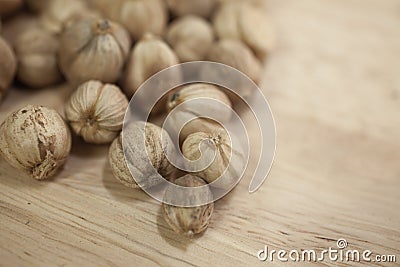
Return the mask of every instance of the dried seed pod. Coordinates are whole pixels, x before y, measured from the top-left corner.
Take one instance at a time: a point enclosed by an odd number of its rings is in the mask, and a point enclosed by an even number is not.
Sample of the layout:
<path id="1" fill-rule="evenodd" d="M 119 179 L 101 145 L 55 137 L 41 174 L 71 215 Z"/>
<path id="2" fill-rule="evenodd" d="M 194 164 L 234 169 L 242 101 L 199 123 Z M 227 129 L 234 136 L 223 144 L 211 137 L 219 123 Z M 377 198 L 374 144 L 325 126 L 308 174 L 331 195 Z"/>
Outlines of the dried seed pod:
<path id="1" fill-rule="evenodd" d="M 0 0 L 0 16 L 7 16 L 11 15 L 17 11 L 21 8 L 22 8 L 24 2 L 22 1 L 24 0 Z"/>
<path id="2" fill-rule="evenodd" d="M 33 14 L 26 12 L 19 12 L 18 14 L 10 18 L 3 24 L 2 35 L 7 42 L 14 48 L 16 41 L 20 35 L 26 31 L 35 30 L 33 29 L 39 28 L 39 21 L 37 17 Z"/>
<path id="3" fill-rule="evenodd" d="M 245 2 L 261 8 L 266 8 L 267 1 L 265 0 L 246 0 Z M 219 5 L 220 4 L 236 2 L 237 3 L 243 2 L 243 0 L 218 0 Z"/>
<path id="4" fill-rule="evenodd" d="M 166 37 L 167 41 L 175 51 L 181 62 L 196 61 L 204 60 L 206 54 L 212 44 L 214 39 L 214 35 L 212 27 L 208 21 L 200 17 L 192 15 L 187 15 L 176 20 L 169 26 Z"/>
<path id="5" fill-rule="evenodd" d="M 196 207 L 178 207 L 163 203 L 162 205 L 163 217 L 170 227 L 177 233 L 190 237 L 203 232 L 207 229 L 214 209 L 214 203 L 212 202 L 209 204 Z M 199 177 L 192 175 L 186 175 L 173 182 L 176 184 L 185 187 L 197 187 L 204 186 L 206 183 Z M 212 199 L 212 194 L 209 189 L 205 192 L 206 196 L 193 195 L 187 196 L 176 195 L 176 191 L 167 189 L 164 198 L 165 202 L 170 202 L 169 200 L 173 198 L 207 198 Z"/>
<path id="6" fill-rule="evenodd" d="M 240 40 L 253 50 L 260 60 L 264 60 L 268 53 L 273 49 L 274 43 L 274 37 L 268 20 L 263 9 L 251 4 L 247 2 L 226 2 L 220 6 L 213 20 L 215 30 L 219 38 L 223 39 L 227 38 Z"/>
<path id="7" fill-rule="evenodd" d="M 16 67 L 17 65 L 15 56 L 11 48 L 6 42 L 3 38 L 0 37 L 0 92 L 0 101 L 3 97 L 3 96 L 8 89 L 14 78 L 16 71 Z"/>
<path id="8" fill-rule="evenodd" d="M 192 134 L 201 131 L 207 133 L 211 133 L 220 128 L 221 126 L 220 124 L 213 120 L 204 118 L 198 118 L 189 122 L 184 126 L 179 134 L 179 138 L 180 142 L 178 143 L 182 144 L 187 137 Z M 177 113 L 176 117 L 179 117 L 180 115 L 181 114 Z"/>
<path id="9" fill-rule="evenodd" d="M 93 79 L 99 80 L 103 82 L 112 83 L 118 80 L 127 57 L 131 43 L 129 35 L 125 29 L 119 25 L 110 21 L 103 19 L 95 19 L 91 18 L 77 21 L 70 26 L 66 30 L 62 35 L 60 42 L 59 60 L 61 70 L 70 82 L 75 85 Z"/>
<path id="10" fill-rule="evenodd" d="M 136 45 L 132 51 L 127 66 L 124 82 L 124 90 L 128 97 L 130 98 L 145 81 L 156 73 L 179 63 L 178 59 L 174 52 L 165 42 L 151 34 L 146 34 Z M 143 94 L 139 96 L 138 102 L 142 104 L 144 108 L 152 105 L 155 103 L 150 103 L 153 96 L 158 97 L 162 96 L 165 92 L 162 90 L 166 90 L 175 85 L 183 78 L 179 68 L 175 68 L 163 77 L 164 81 L 157 81 L 163 86 L 155 86 L 154 90 L 150 91 L 145 95 Z M 154 107 L 151 112 L 151 114 L 159 114 L 165 110 L 166 97 L 163 97 Z"/>
<path id="11" fill-rule="evenodd" d="M 27 31 L 20 35 L 17 40 L 15 48 L 18 64 L 18 69 L 17 76 L 20 81 L 31 87 L 39 88 L 55 84 L 63 79 L 58 67 L 57 56 L 59 45 L 57 38 L 45 31 L 40 29 L 34 29 L 36 30 Z"/>
<path id="12" fill-rule="evenodd" d="M 157 172 L 165 178 L 169 180 L 176 169 L 169 163 L 165 153 L 168 151 L 172 154 L 175 149 L 171 141 L 167 132 L 159 127 L 151 123 L 147 123 L 144 128 L 144 122 L 137 122 L 130 126 L 129 131 L 124 132 L 125 143 L 132 152 L 126 155 L 133 167 L 140 174 L 136 177 L 142 187 L 147 188 L 157 185 L 161 180 L 149 173 L 149 169 L 143 159 L 148 158 Z M 112 171 L 116 179 L 126 186 L 133 188 L 139 188 L 139 187 L 128 168 L 124 155 L 122 144 L 122 136 L 118 136 L 113 142 L 109 151 L 109 160 Z M 144 139 L 146 150 L 139 149 L 138 142 Z M 164 139 L 160 138 L 162 134 L 166 138 Z"/>
<path id="13" fill-rule="evenodd" d="M 229 39 L 225 39 L 217 42 L 209 51 L 207 56 L 208 60 L 217 62 L 225 64 L 235 68 L 242 72 L 248 76 L 256 83 L 258 83 L 260 79 L 262 69 L 262 65 L 260 61 L 256 58 L 252 52 L 248 47 L 238 40 Z"/>
<path id="14" fill-rule="evenodd" d="M 35 106 L 29 105 L 11 114 L 0 126 L 0 153 L 9 164 L 16 168 L 25 172 L 34 178 L 39 180 L 46 179 L 54 175 L 64 164 L 70 152 L 71 144 L 71 140 L 70 131 L 59 114 L 55 110 L 40 106 Z"/>
<path id="15" fill-rule="evenodd" d="M 56 0 L 25 0 L 25 2 L 29 9 L 35 12 L 39 13 L 44 12 L 50 8 L 48 7 L 52 5 L 54 6 L 50 9 L 54 9 L 50 12 L 53 19 L 58 13 L 61 17 L 65 17 L 69 13 L 77 11 L 77 6 L 81 6 L 82 8 L 82 5 L 74 3 L 76 2 L 75 0 L 66 2 Z M 81 4 L 87 5 L 85 4 L 89 1 L 87 0 L 77 0 L 83 3 Z M 64 11 L 60 10 L 61 9 L 63 4 L 66 4 L 63 9 L 69 9 Z M 89 10 L 86 5 L 82 10 L 86 9 L 87 11 Z M 70 7 L 66 5 L 71 5 Z M 79 9 L 78 12 L 80 13 Z M 58 1 L 58 3 L 54 3 L 57 2 Z"/>
<path id="16" fill-rule="evenodd" d="M 138 186 L 131 174 L 126 163 L 123 150 L 122 143 L 122 136 L 120 135 L 113 141 L 110 147 L 109 152 L 109 163 L 111 167 L 112 172 L 115 178 L 123 184 L 128 187 L 134 188 L 138 188 Z"/>
<path id="17" fill-rule="evenodd" d="M 58 34 L 62 32 L 64 28 L 65 23 L 74 18 L 79 17 L 85 17 L 87 13 L 91 13 L 84 1 L 78 0 L 53 0 L 48 2 L 43 11 L 41 15 L 40 20 L 41 24 L 45 30 L 52 32 L 50 33 Z"/>
<path id="18" fill-rule="evenodd" d="M 179 16 L 183 16 L 188 14 L 192 14 L 201 16 L 207 18 L 211 16 L 217 4 L 217 0 L 200 0 L 202 1 L 194 0 L 167 0 L 167 3 L 169 8 L 174 15 Z"/>
<path id="19" fill-rule="evenodd" d="M 67 119 L 73 130 L 77 135 L 82 136 L 85 141 L 89 143 L 100 144 L 111 143 L 121 130 L 126 110 L 128 106 L 128 100 L 118 87 L 110 84 L 104 84 L 98 81 L 91 80 L 85 83 L 80 86 L 71 97 L 69 101 L 66 105 L 65 111 Z"/>
<path id="20" fill-rule="evenodd" d="M 189 100 L 201 98 L 211 98 L 219 101 L 230 107 L 231 107 L 231 103 L 228 97 L 217 87 L 215 85 L 203 83 L 196 83 L 182 87 L 180 90 L 169 95 L 167 106 L 168 111 L 172 110 L 179 105 L 184 103 Z M 220 116 L 222 121 L 230 120 L 231 115 L 230 111 L 228 114 L 226 110 L 220 110 L 219 107 L 214 107 L 214 105 L 207 103 L 202 104 L 202 106 L 198 105 L 192 105 L 192 107 L 187 107 L 192 110 L 187 112 L 192 112 L 196 114 L 200 114 L 203 112 L 200 110 L 214 110 L 210 113 L 217 113 L 216 116 Z M 222 116 L 218 114 L 222 112 Z"/>
<path id="21" fill-rule="evenodd" d="M 231 109 L 232 105 L 227 95 L 214 85 L 201 83 L 198 83 L 185 86 L 178 91 L 169 94 L 167 105 L 168 113 L 178 106 L 179 106 L 179 110 L 170 114 L 170 119 L 173 124 L 177 126 L 176 131 L 172 134 L 179 134 L 181 141 L 185 140 L 189 135 L 200 131 L 207 132 L 213 132 L 219 125 L 218 121 L 222 123 L 229 121 L 232 115 Z M 213 114 L 213 120 L 204 118 L 198 118 L 192 121 L 191 119 L 195 113 L 199 117 L 206 114 Z M 208 100 L 205 98 L 209 98 L 221 102 L 221 105 L 215 105 L 215 103 Z M 187 101 L 198 99 L 198 102 L 189 102 Z M 179 133 L 179 127 L 185 124 L 185 125 Z"/>
<path id="22" fill-rule="evenodd" d="M 200 132 L 189 135 L 182 145 L 182 153 L 188 160 L 195 161 L 200 159 L 199 163 L 203 167 L 205 163 L 209 163 L 211 159 L 206 155 L 211 155 L 213 156 L 211 164 L 205 169 L 199 172 L 194 173 L 209 183 L 215 182 L 214 186 L 225 189 L 230 189 L 240 178 L 244 170 L 245 158 L 243 151 L 241 147 L 232 147 L 231 139 L 232 135 L 228 135 L 225 129 L 221 128 L 211 133 Z M 217 179 L 224 175 L 223 179 Z"/>
<path id="23" fill-rule="evenodd" d="M 116 0 L 112 1 L 106 0 L 90 0 L 91 5 L 99 10 L 104 15 L 109 18 L 122 24 L 129 32 L 134 40 L 139 40 L 145 33 L 149 32 L 160 36 L 164 31 L 167 21 L 168 16 L 166 7 L 163 0 Z"/>
<path id="24" fill-rule="evenodd" d="M 144 82 L 153 75 L 162 70 L 171 66 L 179 63 L 177 57 L 171 48 L 159 38 L 151 34 L 146 34 L 135 46 L 132 51 L 128 61 L 127 66 L 124 90 L 127 95 L 131 97 L 142 84 Z"/>

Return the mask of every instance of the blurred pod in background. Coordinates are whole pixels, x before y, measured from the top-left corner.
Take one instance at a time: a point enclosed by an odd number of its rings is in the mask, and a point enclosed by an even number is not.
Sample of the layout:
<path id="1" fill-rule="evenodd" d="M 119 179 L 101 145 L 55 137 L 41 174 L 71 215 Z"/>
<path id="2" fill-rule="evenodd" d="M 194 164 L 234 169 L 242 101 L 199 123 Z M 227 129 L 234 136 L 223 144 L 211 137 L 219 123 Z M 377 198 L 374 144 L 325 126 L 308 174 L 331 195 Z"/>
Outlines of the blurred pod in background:
<path id="1" fill-rule="evenodd" d="M 265 10 L 261 9 L 258 7 L 247 2 L 241 2 L 235 1 L 233 2 L 224 2 L 218 9 L 213 19 L 214 29 L 218 38 L 226 38 L 240 40 L 250 48 L 251 48 L 260 60 L 264 61 L 269 52 L 274 48 L 274 37 L 269 20 L 265 13 Z"/>
<path id="2" fill-rule="evenodd" d="M 18 64 L 17 76 L 20 81 L 29 86 L 35 88 L 39 88 L 49 86 L 57 83 L 62 80 L 62 76 L 59 70 L 57 59 L 59 47 L 58 39 L 47 31 L 39 29 L 32 29 L 34 30 L 26 31 L 20 35 L 16 43 L 15 48 Z"/>
<path id="3" fill-rule="evenodd" d="M 6 41 L 1 37 L 0 38 L 0 92 L 0 102 L 7 91 L 14 78 L 16 71 L 16 59 L 13 51 Z"/>
<path id="4" fill-rule="evenodd" d="M 168 6 L 172 14 L 176 16 L 182 16 L 190 14 L 201 16 L 207 18 L 211 17 L 217 5 L 217 0 L 166 0 Z"/>
<path id="5" fill-rule="evenodd" d="M 64 29 L 67 23 L 71 22 L 71 20 L 77 20 L 82 18 L 99 17 L 101 16 L 95 11 L 90 9 L 84 1 L 78 0 L 53 0 L 48 2 L 48 4 L 44 6 L 42 12 L 40 16 L 40 22 L 42 27 L 46 30 L 52 33 L 56 34 L 60 34 Z"/>
<path id="6" fill-rule="evenodd" d="M 39 19 L 35 15 L 28 12 L 21 12 L 3 22 L 1 34 L 7 41 L 11 46 L 14 46 L 18 38 L 23 32 L 31 30 L 39 27 Z"/>
<path id="7" fill-rule="evenodd" d="M 134 40 L 139 40 L 145 33 L 149 32 L 158 35 L 162 35 L 165 29 L 167 23 L 168 17 L 167 9 L 163 0 L 137 0 L 133 1 L 127 0 L 88 0 L 89 4 L 100 11 L 105 16 L 110 19 L 120 23 L 128 30 Z"/>
<path id="8" fill-rule="evenodd" d="M 167 30 L 166 37 L 167 41 L 175 51 L 181 62 L 198 61 L 204 60 L 206 55 L 214 40 L 214 34 L 212 26 L 208 21 L 198 16 L 192 15 L 186 15 L 175 20 L 170 24 Z"/>

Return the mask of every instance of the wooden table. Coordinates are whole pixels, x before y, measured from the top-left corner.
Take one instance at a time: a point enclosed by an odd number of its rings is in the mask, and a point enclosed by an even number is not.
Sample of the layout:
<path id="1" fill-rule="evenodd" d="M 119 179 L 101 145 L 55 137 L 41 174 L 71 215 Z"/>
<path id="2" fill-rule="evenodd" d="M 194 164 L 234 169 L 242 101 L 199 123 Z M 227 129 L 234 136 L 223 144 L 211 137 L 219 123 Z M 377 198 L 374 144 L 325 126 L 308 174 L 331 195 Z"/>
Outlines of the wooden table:
<path id="1" fill-rule="evenodd" d="M 248 177 L 227 197 L 216 204 L 216 210 L 210 227 L 205 234 L 193 240 L 183 238 L 173 233 L 160 216 L 160 204 L 142 192 L 125 188 L 113 178 L 107 160 L 108 147 L 87 145 L 75 137 L 72 154 L 63 172 L 52 181 L 38 182 L 24 177 L 0 160 L 0 265 L 5 266 L 77 266 L 113 266 L 170 265 L 232 266 L 284 264 L 276 260 L 272 263 L 261 263 L 255 254 L 266 245 L 271 249 L 325 249 L 336 246 L 336 239 L 346 238 L 349 249 L 370 250 L 377 254 L 395 254 L 400 263 L 400 14 L 400 2 L 395 0 L 285 0 L 270 0 L 269 13 L 277 34 L 278 46 L 274 54 L 270 56 L 263 81 L 263 89 L 273 109 L 277 125 L 277 154 L 275 163 L 269 178 L 259 191 L 251 195 L 247 193 Z M 50 105 L 61 111 L 63 103 L 71 91 L 67 86 L 37 91 L 14 89 L 0 106 L 0 120 L 4 119 L 9 112 L 29 103 Z M 389 266 L 390 264 L 371 262 L 363 264 Z M 318 264 L 336 265 L 332 262 L 326 261 Z"/>

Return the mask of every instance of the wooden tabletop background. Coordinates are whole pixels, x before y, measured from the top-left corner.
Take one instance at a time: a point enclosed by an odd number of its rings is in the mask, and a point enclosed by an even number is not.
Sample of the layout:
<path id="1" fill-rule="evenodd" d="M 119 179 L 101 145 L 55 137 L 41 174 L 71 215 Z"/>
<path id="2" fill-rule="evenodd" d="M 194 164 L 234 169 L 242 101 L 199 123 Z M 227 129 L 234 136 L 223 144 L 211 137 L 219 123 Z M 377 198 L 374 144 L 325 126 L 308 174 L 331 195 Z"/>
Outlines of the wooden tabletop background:
<path id="1" fill-rule="evenodd" d="M 276 50 L 270 57 L 266 68 L 262 87 L 275 115 L 277 127 L 277 151 L 275 163 L 268 179 L 258 192 L 250 195 L 247 191 L 249 177 L 245 177 L 242 182 L 229 196 L 218 202 L 210 227 L 205 234 L 193 240 L 185 239 L 173 233 L 160 216 L 160 204 L 141 191 L 125 188 L 113 178 L 107 160 L 108 146 L 90 146 L 75 138 L 71 156 L 63 171 L 52 181 L 38 182 L 25 177 L 0 160 L 0 266 L 127 266 L 160 265 L 239 266 L 272 264 L 259 262 L 255 254 L 266 245 L 271 249 L 313 249 L 320 250 L 336 246 L 336 239 L 346 238 L 350 249 L 370 250 L 377 254 L 395 254 L 400 261 L 400 1 L 394 0 L 269 0 L 268 12 L 276 32 L 278 43 Z M 28 103 L 48 105 L 62 111 L 64 102 L 72 90 L 66 86 L 37 91 L 13 89 L 0 107 L 0 121 L 10 112 Z M 372 262 L 365 265 L 391 266 L 389 264 Z M 328 261 L 317 264 L 336 265 Z"/>

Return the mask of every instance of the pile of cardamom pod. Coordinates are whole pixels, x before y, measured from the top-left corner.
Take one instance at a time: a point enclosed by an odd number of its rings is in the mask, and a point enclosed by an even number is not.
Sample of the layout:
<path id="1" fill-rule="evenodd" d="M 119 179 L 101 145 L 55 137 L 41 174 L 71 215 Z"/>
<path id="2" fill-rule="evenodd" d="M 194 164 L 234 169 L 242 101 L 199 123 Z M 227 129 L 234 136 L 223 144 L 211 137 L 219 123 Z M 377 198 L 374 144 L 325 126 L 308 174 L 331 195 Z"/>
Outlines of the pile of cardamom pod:
<path id="1" fill-rule="evenodd" d="M 109 160 L 114 176 L 123 184 L 130 187 L 153 187 L 158 181 L 147 178 L 138 185 L 129 170 L 124 156 L 121 133 L 125 114 L 130 99 L 144 82 L 158 72 L 180 63 L 196 61 L 211 61 L 226 64 L 242 72 L 257 84 L 260 80 L 263 64 L 273 47 L 274 42 L 263 0 L 0 0 L 0 101 L 7 101 L 7 92 L 13 88 L 13 84 L 38 90 L 66 82 L 74 88 L 74 92 L 65 104 L 65 114 L 60 114 L 48 107 L 29 105 L 15 111 L 0 125 L 0 154 L 11 165 L 38 180 L 53 177 L 61 168 L 68 158 L 72 144 L 71 132 L 90 144 L 110 144 Z M 176 177 L 178 170 L 166 159 L 165 150 L 175 150 L 166 131 L 148 121 L 143 129 L 139 123 L 132 128 L 139 135 L 144 134 L 150 136 L 146 141 L 147 156 L 159 174 L 178 185 L 186 187 L 197 187 L 216 181 L 227 168 L 226 158 L 241 153 L 230 146 L 230 138 L 220 125 L 206 119 L 197 119 L 187 124 L 180 133 L 182 154 L 189 160 L 196 160 L 201 156 L 200 143 L 209 140 L 218 148 L 214 161 L 209 167 L 201 171 Z M 207 228 L 213 209 L 213 203 L 197 207 L 184 208 L 163 204 L 164 216 L 169 225 L 177 232 L 190 236 L 200 233 Z M 232 99 L 218 87 L 210 84 L 193 84 L 182 87 L 170 94 L 166 102 L 155 112 L 167 114 L 178 104 L 197 97 L 207 96 L 232 107 Z M 137 156 L 133 159 L 139 172 L 145 173 L 141 161 L 146 151 L 137 151 Z M 135 148 L 135 133 L 126 140 L 131 148 Z M 230 114 L 221 112 L 224 118 L 230 118 Z M 160 135 L 167 136 L 167 143 Z M 213 110 L 212 106 L 206 108 Z"/>

